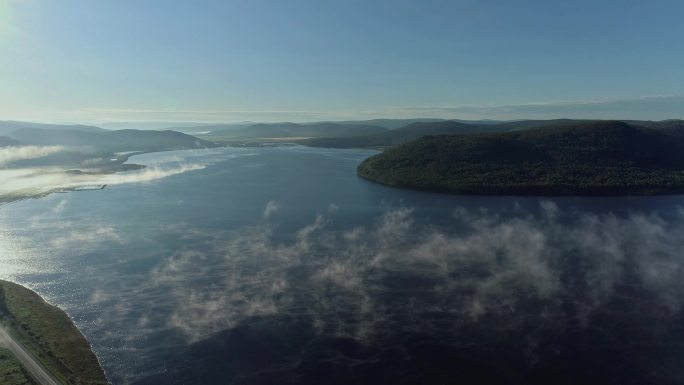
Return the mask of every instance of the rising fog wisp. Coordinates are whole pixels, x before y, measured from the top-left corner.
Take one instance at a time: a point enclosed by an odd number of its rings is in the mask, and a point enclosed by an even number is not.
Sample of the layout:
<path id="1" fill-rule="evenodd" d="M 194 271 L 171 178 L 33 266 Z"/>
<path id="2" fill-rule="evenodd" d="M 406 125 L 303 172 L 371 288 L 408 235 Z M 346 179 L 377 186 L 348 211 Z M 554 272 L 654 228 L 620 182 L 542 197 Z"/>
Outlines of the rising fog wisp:
<path id="1" fill-rule="evenodd" d="M 552 201 L 542 201 L 539 215 L 533 215 L 520 209 L 512 217 L 479 211 L 455 210 L 453 220 L 459 231 L 450 231 L 414 223 L 412 210 L 408 208 L 389 209 L 375 224 L 341 231 L 327 228 L 335 214 L 320 214 L 308 225 L 296 232 L 288 242 L 274 241 L 268 216 L 263 224 L 228 233 L 212 230 L 176 228 L 179 237 L 198 247 L 182 247 L 152 271 L 153 282 L 173 294 L 176 306 L 169 325 L 183 330 L 193 340 L 230 327 L 250 316 L 290 312 L 303 301 L 321 331 L 360 337 L 370 335 L 396 315 L 414 317 L 416 322 L 398 327 L 421 329 L 421 313 L 446 312 L 471 323 L 488 314 L 506 315 L 515 319 L 522 296 L 549 301 L 545 317 L 561 317 L 558 301 L 567 289 L 562 282 L 572 260 L 581 261 L 584 267 L 576 272 L 587 287 L 587 300 L 580 304 L 580 314 L 587 315 L 613 293 L 615 283 L 624 277 L 628 260 L 635 269 L 638 282 L 656 293 L 658 301 L 674 310 L 680 309 L 683 290 L 684 261 L 679 252 L 684 245 L 684 210 L 668 220 L 656 214 L 637 212 L 621 216 L 610 214 L 581 214 L 577 217 L 558 208 Z M 210 288 L 187 286 L 187 282 L 208 275 L 215 276 L 222 284 Z M 353 320 L 344 324 L 335 316 L 340 313 L 354 314 Z"/>

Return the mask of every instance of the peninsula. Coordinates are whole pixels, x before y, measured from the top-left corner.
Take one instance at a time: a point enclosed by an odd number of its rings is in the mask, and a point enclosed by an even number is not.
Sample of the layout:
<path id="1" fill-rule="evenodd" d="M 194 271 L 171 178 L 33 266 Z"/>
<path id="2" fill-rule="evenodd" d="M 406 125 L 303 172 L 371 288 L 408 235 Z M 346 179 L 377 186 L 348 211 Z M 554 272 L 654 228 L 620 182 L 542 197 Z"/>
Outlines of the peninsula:
<path id="1" fill-rule="evenodd" d="M 618 121 L 590 121 L 533 128 L 519 131 L 461 135 L 436 135 L 426 136 L 389 149 L 364 161 L 357 169 L 358 175 L 368 180 L 391 186 L 443 193 L 488 195 L 575 195 L 598 196 L 672 194 L 684 192 L 684 130 L 673 128 L 666 124 L 649 127 Z"/>

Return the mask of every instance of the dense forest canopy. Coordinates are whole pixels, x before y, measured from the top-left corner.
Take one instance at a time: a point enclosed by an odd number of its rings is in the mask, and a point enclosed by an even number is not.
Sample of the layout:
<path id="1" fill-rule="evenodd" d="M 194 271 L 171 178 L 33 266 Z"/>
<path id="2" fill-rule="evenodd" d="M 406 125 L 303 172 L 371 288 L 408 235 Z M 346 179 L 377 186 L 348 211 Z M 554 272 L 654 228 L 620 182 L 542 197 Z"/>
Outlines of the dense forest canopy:
<path id="1" fill-rule="evenodd" d="M 614 121 L 594 121 L 563 124 L 510 132 L 469 135 L 427 136 L 388 150 L 363 162 L 358 169 L 359 175 L 370 180 L 393 186 L 440 192 L 480 194 L 547 195 L 607 195 L 671 193 L 684 191 L 684 139 L 681 126 L 655 123 L 651 126 Z"/>

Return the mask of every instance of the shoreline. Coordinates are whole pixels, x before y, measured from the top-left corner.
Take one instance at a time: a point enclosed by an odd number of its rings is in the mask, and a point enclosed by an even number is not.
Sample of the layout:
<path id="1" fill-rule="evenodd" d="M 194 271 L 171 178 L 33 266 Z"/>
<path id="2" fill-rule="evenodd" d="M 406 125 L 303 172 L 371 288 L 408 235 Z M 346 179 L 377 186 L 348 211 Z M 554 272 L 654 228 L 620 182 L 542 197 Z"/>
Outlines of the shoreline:
<path id="1" fill-rule="evenodd" d="M 48 302 L 36 292 L 22 285 L 10 281 L 0 280 L 0 319 L 8 333 L 34 357 L 53 376 L 58 380 L 65 383 L 85 385 L 101 385 L 110 384 L 108 377 L 90 343 L 64 310 Z"/>
<path id="2" fill-rule="evenodd" d="M 94 167 L 90 169 L 86 168 L 82 169 L 65 167 L 64 169 L 54 172 L 70 176 L 80 176 L 84 175 L 97 176 L 101 176 L 121 173 L 142 170 L 148 167 L 147 165 L 135 163 L 126 163 L 132 157 L 140 155 L 176 151 L 196 150 L 209 149 L 227 146 L 216 146 L 212 147 L 184 149 L 169 149 L 154 151 L 138 151 L 117 155 L 117 161 L 104 167 Z M 24 193 L 20 192 L 3 195 L 0 194 L 0 208 L 4 205 L 19 201 L 30 199 L 39 199 L 57 193 L 65 193 L 77 191 L 99 190 L 103 188 L 94 189 L 90 188 L 84 189 L 79 185 L 67 187 L 61 186 L 50 188 L 43 191 L 31 193 L 26 192 Z M 108 183 L 92 183 L 86 185 L 98 185 L 100 188 Z"/>
<path id="3" fill-rule="evenodd" d="M 641 197 L 670 196 L 684 195 L 684 186 L 678 186 L 667 189 L 660 186 L 647 186 L 640 190 L 616 193 L 610 191 L 624 191 L 626 186 L 616 186 L 609 189 L 603 188 L 597 188 L 592 191 L 590 186 L 586 191 L 574 190 L 575 186 L 521 186 L 517 188 L 511 188 L 495 186 L 472 186 L 462 189 L 452 189 L 444 187 L 428 188 L 387 182 L 368 176 L 357 170 L 357 175 L 360 179 L 383 186 L 410 191 L 436 194 L 470 196 L 495 197 L 536 197 L 540 198 L 571 197 L 598 198 Z M 606 191 L 597 191 L 602 189 Z"/>

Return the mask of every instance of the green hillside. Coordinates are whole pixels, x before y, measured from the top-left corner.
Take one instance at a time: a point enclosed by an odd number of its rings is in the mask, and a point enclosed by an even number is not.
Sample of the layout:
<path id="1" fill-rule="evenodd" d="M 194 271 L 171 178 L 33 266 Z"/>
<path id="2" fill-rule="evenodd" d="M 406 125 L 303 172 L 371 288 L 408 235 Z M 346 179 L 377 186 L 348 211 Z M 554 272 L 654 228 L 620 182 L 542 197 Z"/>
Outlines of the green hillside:
<path id="1" fill-rule="evenodd" d="M 83 385 L 103 385 L 108 383 L 104 373 L 88 342 L 73 324 L 67 315 L 61 310 L 47 303 L 34 292 L 14 283 L 0 280 L 0 319 L 13 336 L 21 342 L 49 370 L 52 375 L 61 380 L 64 384 Z M 16 368 L 16 363 L 12 364 L 13 360 L 6 360 L 8 365 L 11 364 Z"/>
<path id="2" fill-rule="evenodd" d="M 447 135 L 474 134 L 515 131 L 541 127 L 566 125 L 586 121 L 563 119 L 555 120 L 528 120 L 504 122 L 488 121 L 466 121 L 456 120 L 425 122 L 415 122 L 399 128 L 379 133 L 352 137 L 339 135 L 335 137 L 323 138 L 314 138 L 303 141 L 302 144 L 315 147 L 342 148 L 384 148 L 399 145 L 427 135 Z"/>
<path id="3" fill-rule="evenodd" d="M 402 144 L 426 135 L 447 135 L 470 134 L 517 131 L 538 128 L 555 126 L 559 127 L 583 123 L 598 122 L 607 122 L 594 120 L 552 119 L 554 120 L 545 120 L 491 121 L 467 121 L 459 120 L 415 122 L 399 128 L 378 133 L 351 137 L 340 134 L 334 137 L 316 138 L 301 141 L 302 144 L 315 147 L 342 148 L 385 148 Z M 643 128 L 651 128 L 674 134 L 684 135 L 684 120 L 667 120 L 665 121 L 623 121 L 633 126 Z"/>
<path id="4" fill-rule="evenodd" d="M 684 141 L 677 130 L 671 131 L 649 129 L 614 121 L 598 121 L 545 127 L 512 132 L 453 136 L 427 136 L 388 150 L 365 161 L 358 167 L 358 174 L 363 178 L 393 186 L 439 192 L 471 194 L 552 195 L 608 195 L 684 193 Z"/>
<path id="5" fill-rule="evenodd" d="M 76 129 L 54 129 L 32 128 L 22 128 L 12 132 L 8 136 L 24 144 L 39 145 L 88 146 L 99 152 L 136 151 L 152 151 L 199 148 L 211 147 L 212 143 L 189 135 L 174 131 L 135 130 L 93 131 L 84 131 Z"/>
<path id="6" fill-rule="evenodd" d="M 348 137 L 313 138 L 302 142 L 302 144 L 315 147 L 346 148 L 363 148 L 368 147 L 375 148 L 392 146 L 401 144 L 426 135 L 444 135 L 467 134 L 497 131 L 496 126 L 488 125 L 476 125 L 453 121 L 441 121 L 439 122 L 418 122 L 396 129 L 368 135 Z"/>

